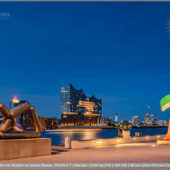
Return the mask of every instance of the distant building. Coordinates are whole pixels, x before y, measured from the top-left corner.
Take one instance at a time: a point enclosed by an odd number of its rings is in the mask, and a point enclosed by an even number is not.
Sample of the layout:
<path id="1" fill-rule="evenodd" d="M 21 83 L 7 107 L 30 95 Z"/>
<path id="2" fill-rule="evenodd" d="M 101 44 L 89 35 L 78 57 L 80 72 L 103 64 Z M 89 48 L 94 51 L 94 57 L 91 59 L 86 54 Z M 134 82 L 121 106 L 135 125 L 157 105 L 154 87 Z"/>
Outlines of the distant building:
<path id="1" fill-rule="evenodd" d="M 132 124 L 133 126 L 137 126 L 139 124 L 138 117 L 139 116 L 133 116 L 132 119 Z"/>
<path id="2" fill-rule="evenodd" d="M 64 126 L 93 126 L 97 125 L 97 118 L 101 116 L 102 112 L 102 100 L 97 98 L 93 96 L 89 97 L 86 96 L 82 90 L 76 90 L 70 83 L 68 86 L 64 87 L 61 88 L 61 113 L 62 111 L 61 120 L 61 125 Z"/>
<path id="3" fill-rule="evenodd" d="M 34 128 L 33 122 L 31 114 L 29 110 L 26 111 L 22 114 L 16 118 L 17 123 L 21 128 L 25 129 L 29 129 Z M 10 109 L 12 109 L 18 106 L 19 105 L 24 103 L 28 101 L 19 100 L 17 97 L 18 96 L 13 96 L 15 97 L 11 100 L 10 105 Z"/>
<path id="4" fill-rule="evenodd" d="M 115 121 L 117 124 L 118 120 L 118 113 L 116 111 L 115 116 Z"/>
<path id="5" fill-rule="evenodd" d="M 97 121 L 98 121 L 98 117 L 100 116 L 92 115 L 84 115 L 80 114 L 74 115 L 67 114 L 66 116 L 66 114 L 62 114 L 61 120 L 61 124 L 59 125 L 64 126 L 98 126 Z"/>
<path id="6" fill-rule="evenodd" d="M 100 116 L 98 116 L 97 119 L 97 126 L 104 126 L 105 124 L 105 122 L 104 117 Z"/>
<path id="7" fill-rule="evenodd" d="M 154 119 L 153 125 L 158 126 L 167 126 L 168 124 L 166 120 L 162 120 Z"/>
<path id="8" fill-rule="evenodd" d="M 20 104 L 22 103 L 20 102 L 22 101 L 18 100 L 17 96 L 13 96 L 15 97 L 11 100 L 10 105 L 10 109 L 12 109 Z"/>
<path id="9" fill-rule="evenodd" d="M 60 121 L 56 118 L 50 118 L 39 116 L 39 121 L 40 119 L 41 126 L 43 130 L 48 129 L 54 129 L 58 128 L 59 122 Z"/>
<path id="10" fill-rule="evenodd" d="M 111 125 L 113 122 L 112 117 L 104 117 L 104 125 Z"/>
<path id="11" fill-rule="evenodd" d="M 128 129 L 132 127 L 131 121 L 121 121 L 119 127 L 122 129 Z"/>
<path id="12" fill-rule="evenodd" d="M 157 120 L 159 121 L 159 125 L 162 126 L 168 126 L 168 122 L 165 120 Z"/>
<path id="13" fill-rule="evenodd" d="M 144 116 L 144 124 L 148 125 L 152 125 L 154 121 L 154 115 L 150 113 L 146 113 Z"/>

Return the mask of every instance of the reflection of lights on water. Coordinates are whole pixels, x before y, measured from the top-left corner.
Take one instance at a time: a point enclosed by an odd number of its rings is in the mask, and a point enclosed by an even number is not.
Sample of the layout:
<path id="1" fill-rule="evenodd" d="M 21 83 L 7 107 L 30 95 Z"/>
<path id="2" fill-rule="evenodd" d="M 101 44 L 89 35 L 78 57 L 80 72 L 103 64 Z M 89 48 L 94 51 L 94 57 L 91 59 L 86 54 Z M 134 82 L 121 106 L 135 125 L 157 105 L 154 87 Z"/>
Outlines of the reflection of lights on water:
<path id="1" fill-rule="evenodd" d="M 80 140 L 80 139 L 83 140 L 95 139 L 96 138 L 98 133 L 102 130 L 100 129 L 61 129 L 63 130 L 59 129 L 55 129 L 57 130 L 46 130 L 46 132 L 45 130 L 46 134 L 62 135 L 62 137 L 69 136 L 71 139 Z"/>
<path id="2" fill-rule="evenodd" d="M 82 140 L 94 139 L 96 136 L 98 132 L 92 131 L 90 132 L 83 132 L 82 134 L 83 136 L 82 135 Z"/>
<path id="3" fill-rule="evenodd" d="M 102 131 L 102 129 L 55 129 L 53 130 L 45 130 L 46 132 L 50 131 L 51 132 L 75 132 L 78 131 L 76 132 L 90 131 Z"/>
<path id="4" fill-rule="evenodd" d="M 122 140 L 120 139 L 115 140 L 118 142 L 119 142 Z"/>
<path id="5" fill-rule="evenodd" d="M 47 134 L 73 134 L 71 133 L 77 134 L 81 134 L 83 132 L 47 132 Z"/>
<path id="6" fill-rule="evenodd" d="M 155 147 L 157 145 L 153 144 L 152 147 Z"/>

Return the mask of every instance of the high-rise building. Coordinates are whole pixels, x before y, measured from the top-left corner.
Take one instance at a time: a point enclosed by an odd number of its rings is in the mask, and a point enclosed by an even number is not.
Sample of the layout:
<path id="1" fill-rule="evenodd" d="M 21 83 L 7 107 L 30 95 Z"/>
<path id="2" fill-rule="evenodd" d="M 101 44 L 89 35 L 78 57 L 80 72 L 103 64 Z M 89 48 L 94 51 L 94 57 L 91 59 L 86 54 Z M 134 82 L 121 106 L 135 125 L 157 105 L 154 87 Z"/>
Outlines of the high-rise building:
<path id="1" fill-rule="evenodd" d="M 153 124 L 154 120 L 154 115 L 150 113 L 146 113 L 144 116 L 144 123 L 148 125 L 149 125 Z"/>
<path id="2" fill-rule="evenodd" d="M 97 98 L 93 96 L 89 97 L 88 98 L 80 88 L 80 90 L 76 90 L 70 83 L 68 86 L 64 87 L 61 88 L 61 110 L 62 114 L 61 119 L 61 124 L 64 126 L 93 126 L 97 125 L 97 119 L 102 113 L 102 100 Z"/>
<path id="3" fill-rule="evenodd" d="M 115 116 L 115 122 L 118 122 L 118 113 L 116 111 Z"/>
<path id="4" fill-rule="evenodd" d="M 133 116 L 132 119 L 132 125 L 136 126 L 137 125 L 139 124 L 138 117 L 139 116 Z"/>
<path id="5" fill-rule="evenodd" d="M 102 113 L 102 100 L 97 98 L 93 96 L 89 97 L 88 98 L 80 88 L 80 90 L 76 90 L 70 83 L 68 86 L 64 87 L 61 88 L 61 108 L 62 114 L 87 114 L 87 112 L 89 112 L 95 114 L 101 115 Z"/>

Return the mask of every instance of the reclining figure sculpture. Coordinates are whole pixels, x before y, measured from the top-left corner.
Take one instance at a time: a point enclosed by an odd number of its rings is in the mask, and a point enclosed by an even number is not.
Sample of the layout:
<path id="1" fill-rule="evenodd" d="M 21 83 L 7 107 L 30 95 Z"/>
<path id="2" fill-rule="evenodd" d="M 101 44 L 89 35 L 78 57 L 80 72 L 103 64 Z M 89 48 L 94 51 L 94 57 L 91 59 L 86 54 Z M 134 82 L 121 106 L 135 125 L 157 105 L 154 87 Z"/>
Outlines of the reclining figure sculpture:
<path id="1" fill-rule="evenodd" d="M 8 138 L 6 139 L 15 138 L 28 138 L 39 137 L 42 131 L 41 125 L 39 121 L 39 119 L 37 115 L 34 107 L 32 106 L 27 102 L 26 102 L 22 104 L 21 104 L 14 108 L 9 111 L 1 102 L 0 105 L 0 112 L 5 116 L 1 118 L 0 119 L 0 137 L 1 139 Z M 20 116 L 22 114 L 29 109 L 32 118 L 35 129 L 35 131 L 25 131 L 23 130 L 19 127 L 17 125 L 16 117 Z"/>

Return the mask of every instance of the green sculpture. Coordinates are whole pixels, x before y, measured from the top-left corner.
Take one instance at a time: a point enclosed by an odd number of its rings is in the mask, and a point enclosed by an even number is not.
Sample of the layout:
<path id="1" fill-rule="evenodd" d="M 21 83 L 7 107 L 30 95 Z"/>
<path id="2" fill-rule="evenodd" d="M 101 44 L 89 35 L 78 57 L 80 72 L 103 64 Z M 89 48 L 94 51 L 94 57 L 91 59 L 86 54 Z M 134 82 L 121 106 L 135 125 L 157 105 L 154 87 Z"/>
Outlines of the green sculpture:
<path id="1" fill-rule="evenodd" d="M 161 110 L 164 111 L 168 109 L 169 107 L 170 109 L 170 95 L 167 95 L 161 99 L 160 104 L 161 106 Z M 165 141 L 170 141 L 170 121 L 169 119 L 168 132 L 164 138 Z"/>
<path id="2" fill-rule="evenodd" d="M 166 96 L 162 98 L 160 102 L 162 112 L 163 111 L 164 111 L 170 107 L 170 95 L 166 95 Z"/>

